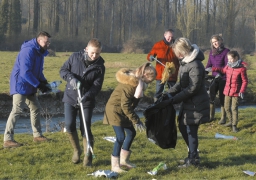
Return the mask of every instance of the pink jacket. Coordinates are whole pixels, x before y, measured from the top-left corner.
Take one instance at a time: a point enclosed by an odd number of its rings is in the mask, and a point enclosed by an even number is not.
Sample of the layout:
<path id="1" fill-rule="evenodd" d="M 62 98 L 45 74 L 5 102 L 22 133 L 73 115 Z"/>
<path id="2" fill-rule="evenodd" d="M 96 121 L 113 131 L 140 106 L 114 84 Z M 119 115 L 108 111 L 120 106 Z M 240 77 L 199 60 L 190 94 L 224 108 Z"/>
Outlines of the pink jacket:
<path id="1" fill-rule="evenodd" d="M 214 72 L 215 71 L 222 72 L 220 73 L 226 74 L 226 82 L 225 87 L 223 93 L 226 96 L 231 96 L 235 97 L 239 96 L 239 93 L 244 93 L 246 90 L 248 84 L 248 80 L 246 70 L 245 64 L 243 61 L 239 67 L 237 67 L 233 68 L 227 65 L 223 68 L 212 67 L 212 71 Z"/>

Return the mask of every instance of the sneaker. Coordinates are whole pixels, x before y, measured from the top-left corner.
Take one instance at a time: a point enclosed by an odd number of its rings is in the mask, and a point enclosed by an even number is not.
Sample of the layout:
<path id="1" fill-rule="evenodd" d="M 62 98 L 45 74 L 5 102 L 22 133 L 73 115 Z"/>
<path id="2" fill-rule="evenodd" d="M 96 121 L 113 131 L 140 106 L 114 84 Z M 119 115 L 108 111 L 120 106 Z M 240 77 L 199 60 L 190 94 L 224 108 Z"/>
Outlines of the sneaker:
<path id="1" fill-rule="evenodd" d="M 19 147 L 24 145 L 20 143 L 19 143 L 14 140 L 7 140 L 9 141 L 4 141 L 3 147 L 6 148 Z"/>
<path id="2" fill-rule="evenodd" d="M 41 135 L 42 136 L 36 137 L 34 137 L 33 141 L 36 142 L 43 142 L 51 140 L 47 138 Z"/>

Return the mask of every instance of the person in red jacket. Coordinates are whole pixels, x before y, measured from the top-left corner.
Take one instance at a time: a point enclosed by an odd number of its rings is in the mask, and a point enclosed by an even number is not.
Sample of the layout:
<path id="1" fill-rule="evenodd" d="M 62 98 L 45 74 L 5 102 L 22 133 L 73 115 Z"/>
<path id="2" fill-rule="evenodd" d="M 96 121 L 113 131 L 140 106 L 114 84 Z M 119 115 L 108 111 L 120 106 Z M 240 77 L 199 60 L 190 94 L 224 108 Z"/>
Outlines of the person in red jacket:
<path id="1" fill-rule="evenodd" d="M 223 68 L 211 67 L 213 68 L 206 68 L 206 71 L 211 72 L 209 71 L 215 72 L 217 71 L 226 74 L 226 82 L 225 87 L 223 93 L 225 95 L 224 106 L 227 116 L 230 122 L 224 125 L 228 127 L 232 127 L 233 132 L 238 132 L 237 126 L 238 120 L 238 98 L 239 96 L 242 100 L 244 98 L 244 94 L 246 90 L 248 83 L 248 81 L 246 69 L 246 63 L 242 60 L 241 60 L 239 55 L 237 51 L 229 51 L 227 54 L 228 61 L 227 65 Z"/>
<path id="2" fill-rule="evenodd" d="M 177 76 L 179 68 L 179 62 L 173 51 L 172 47 L 170 46 L 173 44 L 174 40 L 174 31 L 171 29 L 169 29 L 164 32 L 164 38 L 161 40 L 155 43 L 153 47 L 147 56 L 147 60 L 153 62 L 155 57 L 157 60 L 161 62 L 162 63 L 160 63 L 156 61 L 156 69 L 157 73 L 156 80 L 156 91 L 154 97 L 154 101 L 156 101 L 162 94 L 164 90 L 165 84 L 167 84 L 168 88 L 168 89 L 173 86 L 176 82 L 177 80 Z M 175 66 L 176 71 L 174 74 L 170 75 L 169 80 L 165 83 L 161 84 L 162 74 L 165 68 L 164 64 L 165 65 L 168 62 L 173 62 Z"/>

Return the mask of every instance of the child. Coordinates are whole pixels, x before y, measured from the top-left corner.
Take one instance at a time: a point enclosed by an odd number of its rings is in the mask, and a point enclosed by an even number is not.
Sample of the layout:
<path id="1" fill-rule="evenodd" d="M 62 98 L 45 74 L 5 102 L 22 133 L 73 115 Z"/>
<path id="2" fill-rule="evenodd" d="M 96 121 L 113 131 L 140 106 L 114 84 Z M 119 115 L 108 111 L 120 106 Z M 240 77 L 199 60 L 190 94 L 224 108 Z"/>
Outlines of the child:
<path id="1" fill-rule="evenodd" d="M 150 65 L 152 64 L 148 62 L 141 66 L 135 70 L 124 68 L 120 69 L 116 74 L 116 78 L 119 83 L 115 89 L 112 93 L 106 105 L 103 122 L 103 124 L 107 124 L 112 125 L 116 135 L 116 140 L 111 157 L 111 170 L 118 173 L 126 172 L 119 167 L 124 166 L 128 168 L 133 168 L 136 166 L 128 161 L 131 153 L 130 147 L 136 135 L 135 128 L 141 131 L 145 130 L 144 124 L 140 120 L 139 116 L 135 113 L 134 108 L 138 105 L 139 101 L 143 96 L 143 92 L 146 88 L 148 83 L 150 83 L 154 80 L 156 76 L 156 72 L 155 68 Z"/>
<path id="2" fill-rule="evenodd" d="M 240 59 L 240 57 L 237 51 L 231 51 L 227 53 L 228 63 L 224 68 L 211 67 L 213 68 L 207 68 L 206 71 L 214 71 L 212 72 L 218 71 L 224 74 L 226 74 L 226 82 L 225 87 L 223 92 L 225 96 L 224 107 L 228 118 L 230 122 L 224 125 L 224 126 L 228 127 L 232 126 L 233 133 L 234 132 L 238 132 L 237 126 L 238 120 L 238 97 L 242 98 L 243 99 L 246 89 L 248 82 L 248 80 L 246 70 L 246 63 Z"/>
<path id="3" fill-rule="evenodd" d="M 85 153 L 83 164 L 85 167 L 92 166 L 92 154 L 91 152 L 87 154 L 87 141 L 81 112 L 78 104 L 82 103 L 83 105 L 84 113 L 86 124 L 89 142 L 92 148 L 94 144 L 94 139 L 91 130 L 91 121 L 93 110 L 95 106 L 95 99 L 96 95 L 100 92 L 103 83 L 105 71 L 104 60 L 100 55 L 102 48 L 101 42 L 97 38 L 92 38 L 88 43 L 85 49 L 81 51 L 73 53 L 69 58 L 63 65 L 60 70 L 60 76 L 67 82 L 66 87 L 63 98 L 65 115 L 65 120 L 66 130 L 73 148 L 74 150 L 72 160 L 73 164 L 79 163 L 80 161 L 81 150 L 77 131 L 76 126 L 76 116 L 79 111 L 80 125 L 80 130 L 83 137 L 84 155 Z M 79 89 L 83 97 L 80 99 L 78 99 L 77 87 Z M 81 88 L 76 86 L 81 83 Z"/>

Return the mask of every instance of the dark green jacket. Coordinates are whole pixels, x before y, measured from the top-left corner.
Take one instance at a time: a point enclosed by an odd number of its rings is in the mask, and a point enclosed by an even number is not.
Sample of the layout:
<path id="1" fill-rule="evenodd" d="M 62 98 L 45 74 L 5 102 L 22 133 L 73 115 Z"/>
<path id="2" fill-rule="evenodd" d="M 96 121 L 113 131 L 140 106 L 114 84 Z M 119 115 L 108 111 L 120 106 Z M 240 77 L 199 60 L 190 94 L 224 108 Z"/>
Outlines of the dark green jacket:
<path id="1" fill-rule="evenodd" d="M 116 73 L 116 78 L 119 83 L 115 89 L 112 93 L 106 105 L 105 110 L 103 122 L 103 124 L 108 124 L 116 126 L 128 127 L 133 125 L 137 123 L 140 119 L 138 115 L 136 114 L 134 110 L 138 104 L 140 99 L 138 99 L 134 97 L 135 91 L 139 81 L 139 79 L 135 77 L 131 69 L 123 68 Z"/>

